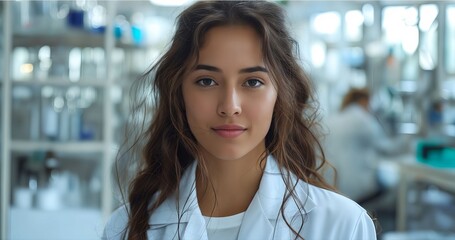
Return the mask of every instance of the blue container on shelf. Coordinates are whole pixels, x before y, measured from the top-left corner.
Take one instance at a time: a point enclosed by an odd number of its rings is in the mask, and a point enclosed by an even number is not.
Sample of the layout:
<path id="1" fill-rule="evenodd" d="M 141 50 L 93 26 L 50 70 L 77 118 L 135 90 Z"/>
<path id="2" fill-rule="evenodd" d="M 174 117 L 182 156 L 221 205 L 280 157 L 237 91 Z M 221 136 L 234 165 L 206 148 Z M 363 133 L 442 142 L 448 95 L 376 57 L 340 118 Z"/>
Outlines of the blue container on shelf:
<path id="1" fill-rule="evenodd" d="M 455 146 L 440 141 L 424 140 L 420 140 L 417 145 L 417 160 L 422 163 L 427 164 L 434 167 L 445 168 L 455 168 Z"/>
<path id="2" fill-rule="evenodd" d="M 68 25 L 70 26 L 70 27 L 83 29 L 84 27 L 84 16 L 85 14 L 83 10 L 71 8 L 69 11 L 67 18 Z"/>

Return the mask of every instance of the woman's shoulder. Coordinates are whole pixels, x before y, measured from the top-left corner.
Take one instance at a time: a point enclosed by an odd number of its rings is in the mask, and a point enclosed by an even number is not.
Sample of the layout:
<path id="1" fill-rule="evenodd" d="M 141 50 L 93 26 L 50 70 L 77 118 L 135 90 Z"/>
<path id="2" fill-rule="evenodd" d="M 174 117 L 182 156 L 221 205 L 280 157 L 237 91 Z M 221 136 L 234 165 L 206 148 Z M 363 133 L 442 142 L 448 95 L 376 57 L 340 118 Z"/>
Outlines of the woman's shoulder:
<path id="1" fill-rule="evenodd" d="M 105 226 L 102 239 L 110 239 L 108 240 L 115 239 L 122 239 L 125 234 L 125 232 L 128 220 L 128 215 L 129 209 L 128 205 L 122 205 L 113 212 Z"/>
<path id="2" fill-rule="evenodd" d="M 304 183 L 307 187 L 308 194 L 311 199 L 315 202 L 318 207 L 329 210 L 334 208 L 337 209 L 337 212 L 344 211 L 350 212 L 351 214 L 356 212 L 361 213 L 365 212 L 365 209 L 364 209 L 354 201 L 345 196 L 344 196 L 339 193 L 309 184 Z"/>
<path id="3" fill-rule="evenodd" d="M 352 200 L 338 193 L 308 184 L 304 183 L 307 187 L 308 197 L 313 201 L 315 206 L 308 214 L 308 227 L 314 227 L 325 228 L 325 226 L 330 227 L 333 231 L 330 232 L 340 234 L 348 239 L 376 239 L 376 232 L 373 220 L 365 209 Z M 326 225 L 322 227 L 320 224 Z M 323 234 L 330 234 L 326 232 Z"/>

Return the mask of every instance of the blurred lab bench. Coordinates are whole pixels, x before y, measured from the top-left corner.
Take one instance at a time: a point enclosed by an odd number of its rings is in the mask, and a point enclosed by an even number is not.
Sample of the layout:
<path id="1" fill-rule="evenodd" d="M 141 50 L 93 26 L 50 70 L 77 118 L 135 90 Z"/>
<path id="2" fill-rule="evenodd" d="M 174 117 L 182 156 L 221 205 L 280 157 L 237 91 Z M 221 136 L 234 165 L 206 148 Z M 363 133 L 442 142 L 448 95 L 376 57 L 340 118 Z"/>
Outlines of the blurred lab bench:
<path id="1" fill-rule="evenodd" d="M 409 156 L 409 157 L 398 162 L 400 173 L 400 177 L 398 189 L 397 212 L 397 231 L 403 231 L 407 230 L 407 213 L 409 200 L 408 197 L 408 193 L 410 184 L 418 182 L 433 185 L 455 194 L 455 168 L 440 168 L 431 166 L 417 161 L 414 156 Z"/>

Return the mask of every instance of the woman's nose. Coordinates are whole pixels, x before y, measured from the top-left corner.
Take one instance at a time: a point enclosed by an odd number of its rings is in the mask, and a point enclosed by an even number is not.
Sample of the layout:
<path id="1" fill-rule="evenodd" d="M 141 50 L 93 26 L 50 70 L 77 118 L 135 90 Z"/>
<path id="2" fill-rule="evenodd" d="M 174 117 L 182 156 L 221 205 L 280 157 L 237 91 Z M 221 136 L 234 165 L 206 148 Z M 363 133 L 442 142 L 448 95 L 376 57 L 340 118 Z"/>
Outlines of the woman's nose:
<path id="1" fill-rule="evenodd" d="M 220 98 L 217 111 L 220 116 L 225 117 L 230 117 L 236 115 L 240 115 L 242 110 L 241 109 L 241 100 L 239 95 L 235 88 L 228 88 L 230 89 L 225 89 L 220 97 Z"/>

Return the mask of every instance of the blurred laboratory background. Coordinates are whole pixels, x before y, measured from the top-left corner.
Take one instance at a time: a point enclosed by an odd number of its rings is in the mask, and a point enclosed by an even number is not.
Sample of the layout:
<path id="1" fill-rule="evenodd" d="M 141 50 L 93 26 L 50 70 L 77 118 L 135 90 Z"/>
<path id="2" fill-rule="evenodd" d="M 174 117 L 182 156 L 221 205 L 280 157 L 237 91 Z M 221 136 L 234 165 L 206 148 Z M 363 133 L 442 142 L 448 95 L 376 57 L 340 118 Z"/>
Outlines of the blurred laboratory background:
<path id="1" fill-rule="evenodd" d="M 0 106 L 1 158 L 0 239 L 99 239 L 108 216 L 121 203 L 112 169 L 116 154 L 124 138 L 123 130 L 129 115 L 129 87 L 154 61 L 166 47 L 173 31 L 175 18 L 191 1 L 177 0 L 107 1 L 85 0 L 47 1 L 16 0 L 0 2 Z M 398 0 L 360 1 L 282 1 L 275 1 L 286 9 L 294 37 L 299 42 L 301 63 L 315 84 L 324 134 L 323 143 L 328 159 L 338 170 L 338 175 L 328 168 L 326 177 L 340 188 L 341 193 L 355 200 L 374 215 L 382 229 L 379 238 L 384 240 L 455 239 L 455 1 L 404 1 Z"/>

